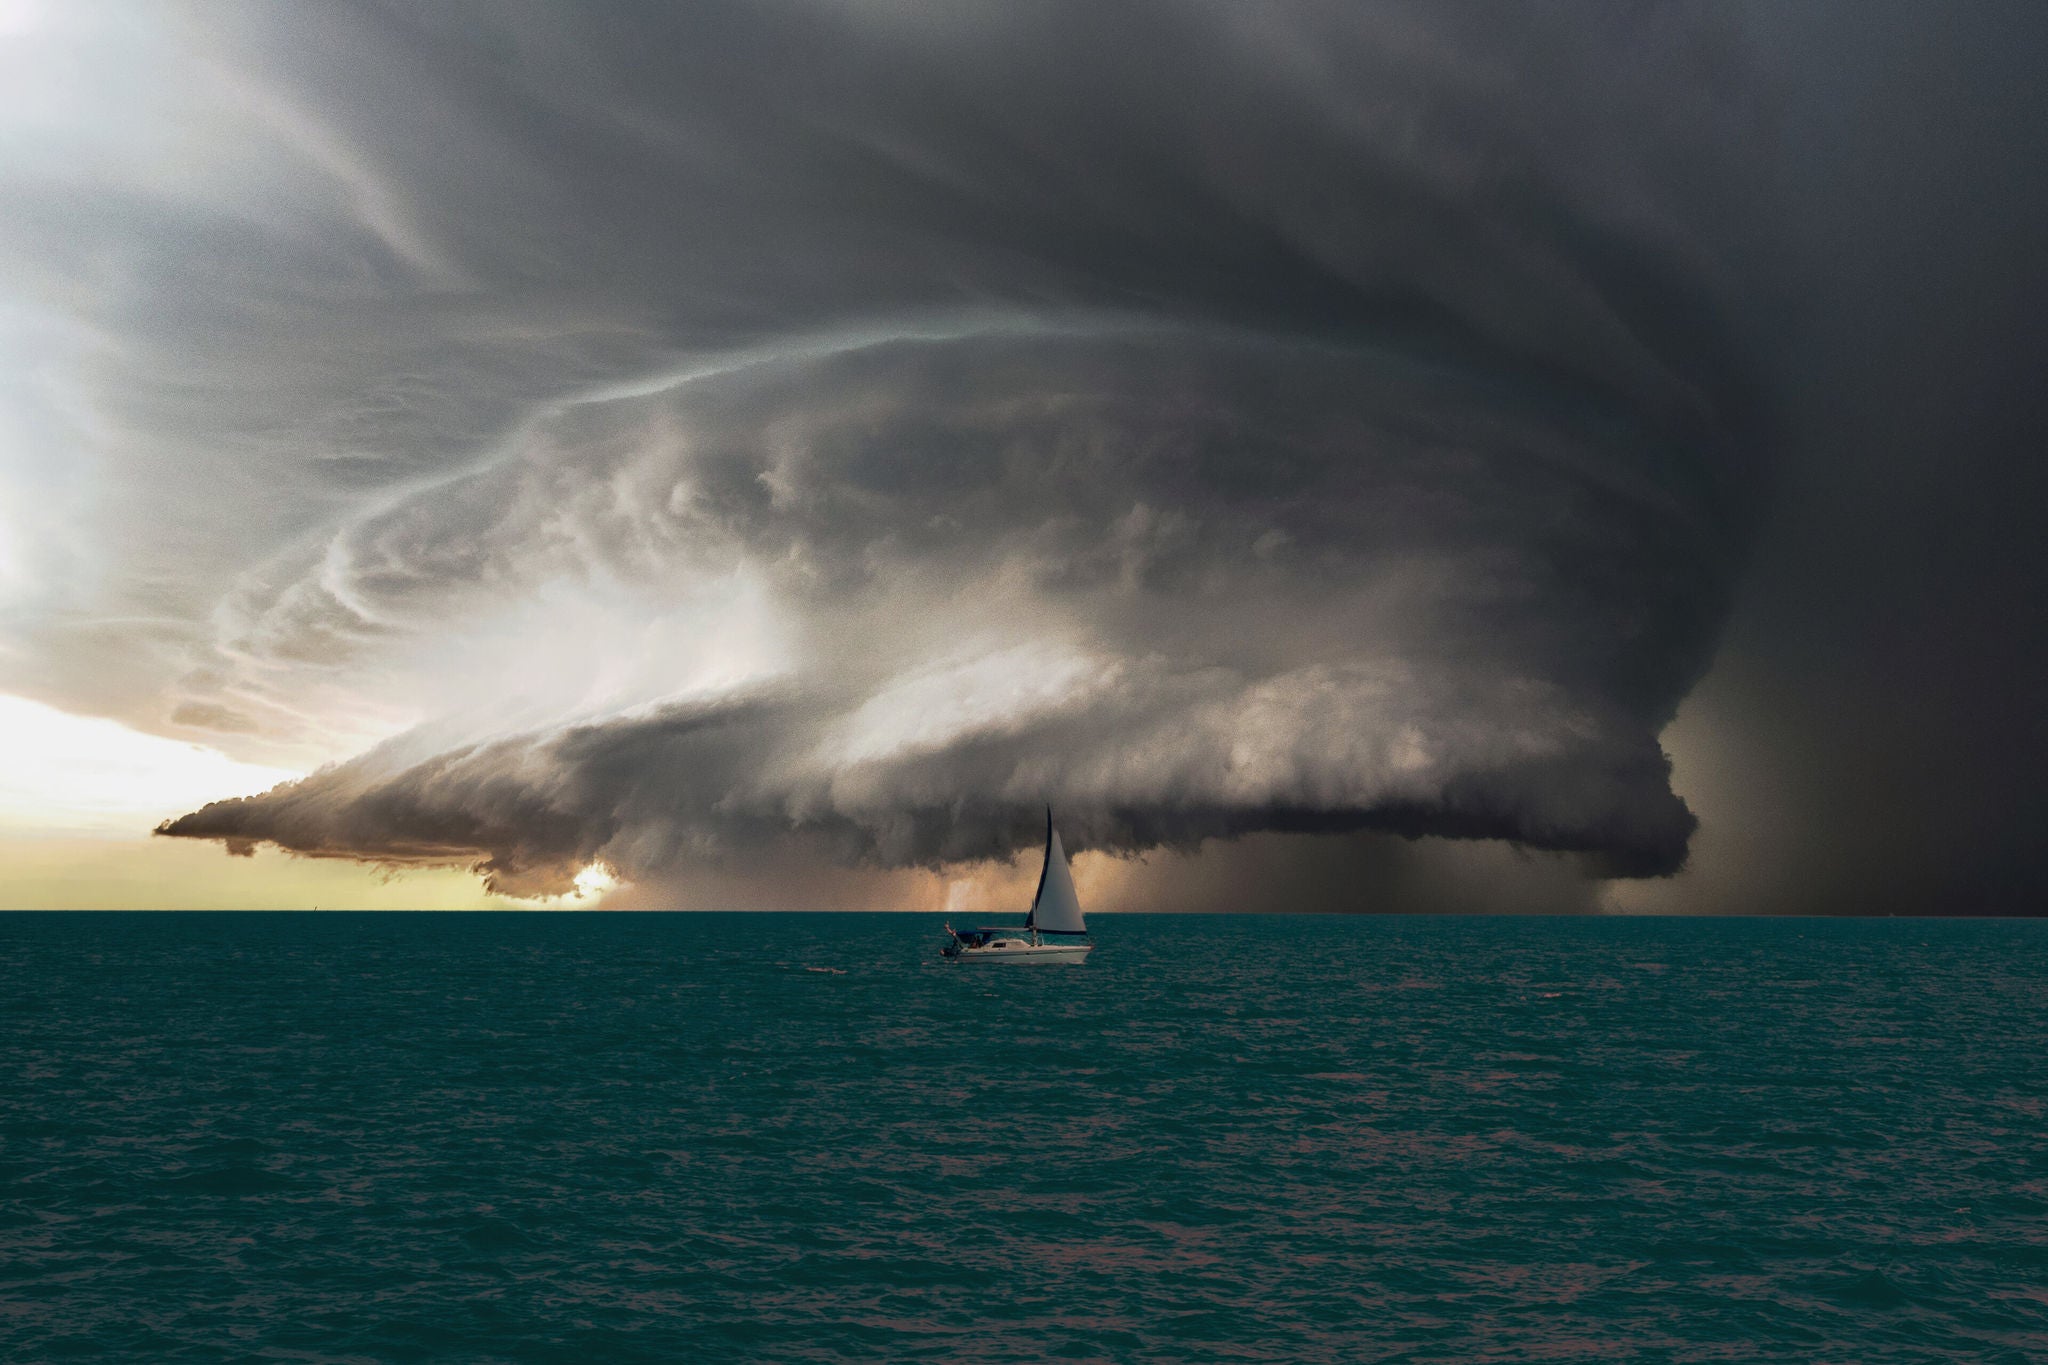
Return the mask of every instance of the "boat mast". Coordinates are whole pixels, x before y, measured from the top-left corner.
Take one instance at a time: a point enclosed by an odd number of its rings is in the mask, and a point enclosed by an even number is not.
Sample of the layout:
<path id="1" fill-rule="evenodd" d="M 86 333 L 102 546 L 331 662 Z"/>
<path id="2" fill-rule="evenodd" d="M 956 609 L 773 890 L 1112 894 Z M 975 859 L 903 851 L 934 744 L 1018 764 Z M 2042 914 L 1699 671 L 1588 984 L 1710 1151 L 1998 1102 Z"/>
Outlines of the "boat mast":
<path id="1" fill-rule="evenodd" d="M 1032 931 L 1033 942 L 1037 943 L 1039 939 L 1036 927 L 1036 916 L 1038 905 L 1043 895 L 1047 874 L 1051 866 L 1052 852 L 1052 820 L 1049 803 L 1045 806 L 1046 814 L 1046 833 L 1043 859 L 1040 876 L 1030 909 L 1027 914 L 1026 928 Z"/>

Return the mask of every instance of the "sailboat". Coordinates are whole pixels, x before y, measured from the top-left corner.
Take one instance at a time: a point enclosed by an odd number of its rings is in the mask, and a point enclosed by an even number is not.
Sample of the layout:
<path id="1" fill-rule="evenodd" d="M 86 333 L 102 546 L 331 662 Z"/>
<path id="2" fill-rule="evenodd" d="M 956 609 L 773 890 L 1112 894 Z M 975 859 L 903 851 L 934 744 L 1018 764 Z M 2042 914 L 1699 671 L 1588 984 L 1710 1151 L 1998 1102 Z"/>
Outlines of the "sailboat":
<path id="1" fill-rule="evenodd" d="M 941 949 L 944 956 L 956 962 L 1082 963 L 1092 949 L 1067 859 L 1047 809 L 1045 855 L 1037 890 L 1023 928 L 985 928 L 961 931 L 945 926 L 951 940 Z"/>

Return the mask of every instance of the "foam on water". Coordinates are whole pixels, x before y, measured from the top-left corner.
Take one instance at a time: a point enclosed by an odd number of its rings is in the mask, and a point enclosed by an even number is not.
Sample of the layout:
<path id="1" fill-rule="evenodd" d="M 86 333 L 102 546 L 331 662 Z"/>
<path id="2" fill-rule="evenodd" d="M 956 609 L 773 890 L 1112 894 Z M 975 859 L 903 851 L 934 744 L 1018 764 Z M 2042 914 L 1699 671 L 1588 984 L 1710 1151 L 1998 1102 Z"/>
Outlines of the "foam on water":
<path id="1" fill-rule="evenodd" d="M 1085 967 L 1053 972 L 956 967 L 937 960 L 938 916 L 4 915 L 0 923 L 0 1359 L 749 1360 L 2032 1360 L 2048 1355 L 2048 925 L 2009 922 L 1096 918 L 1097 951 Z"/>

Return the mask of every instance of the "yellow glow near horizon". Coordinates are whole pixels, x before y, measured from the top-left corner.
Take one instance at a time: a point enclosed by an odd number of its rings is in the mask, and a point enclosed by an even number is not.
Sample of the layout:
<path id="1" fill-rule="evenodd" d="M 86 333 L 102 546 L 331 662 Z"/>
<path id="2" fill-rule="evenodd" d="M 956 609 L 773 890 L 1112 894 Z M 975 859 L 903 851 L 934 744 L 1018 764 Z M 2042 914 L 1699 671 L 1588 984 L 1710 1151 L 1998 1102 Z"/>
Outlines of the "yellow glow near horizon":
<path id="1" fill-rule="evenodd" d="M 0 909 L 75 910 L 243 910 L 304 909 L 428 910 L 525 909 L 526 904 L 488 895 L 475 875 L 463 869 L 409 869 L 399 872 L 347 860 L 295 857 L 267 847 L 248 857 L 229 857 L 218 843 L 146 837 L 134 839 L 0 839 Z"/>
<path id="2" fill-rule="evenodd" d="M 520 903 L 488 895 L 473 874 L 460 869 L 423 869 L 400 872 L 343 860 L 297 858 L 268 848 L 251 857 L 229 857 L 218 843 L 154 838 L 151 832 L 160 821 L 222 798 L 262 791 L 298 773 L 235 761 L 209 748 L 141 733 L 114 721 L 76 716 L 20 697 L 0 695 L 0 909 L 517 908 Z"/>
<path id="3" fill-rule="evenodd" d="M 144 734 L 112 720 L 73 715 L 25 698 L 0 694 L 0 837 L 144 837 L 160 822 L 220 799 L 257 793 L 302 775 L 292 771 L 239 762 L 205 746 Z"/>

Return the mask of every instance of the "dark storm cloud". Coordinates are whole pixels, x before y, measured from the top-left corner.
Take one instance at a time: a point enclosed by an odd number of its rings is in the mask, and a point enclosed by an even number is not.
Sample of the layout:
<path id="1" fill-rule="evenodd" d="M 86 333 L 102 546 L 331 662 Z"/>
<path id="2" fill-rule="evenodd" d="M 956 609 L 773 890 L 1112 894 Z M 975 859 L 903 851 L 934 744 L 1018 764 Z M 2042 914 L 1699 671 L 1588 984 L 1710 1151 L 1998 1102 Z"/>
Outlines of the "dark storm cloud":
<path id="1" fill-rule="evenodd" d="M 633 876 L 798 839 L 853 861 L 927 864 L 1008 851 L 1051 799 L 1081 845 L 1130 850 L 1254 831 L 1371 828 L 1515 840 L 1634 875 L 1676 869 L 1692 826 L 1655 737 L 1707 661 L 1770 474 L 1769 386 L 1744 357 L 1767 312 L 1768 249 L 1743 210 L 1769 177 L 1746 157 L 1763 117 L 1740 43 L 1710 15 L 1649 7 L 752 4 L 663 7 L 349 6 L 192 10 L 177 39 L 192 83 L 165 96 L 213 155 L 184 187 L 138 168 L 119 192 L 47 171 L 24 178 L 4 230 L 97 337 L 82 370 L 97 439 L 135 476 L 96 516 L 136 600 L 57 605 L 25 625 L 14 686 L 76 692 L 217 735 L 316 736 L 352 705 L 419 711 L 442 683 L 504 694 L 273 793 L 207 807 L 166 831 L 380 860 L 477 860 L 506 886 L 551 887 L 595 857 Z M 527 669 L 481 680 L 471 639 L 528 609 L 596 634 L 524 640 L 536 671 L 581 647 L 645 666 L 601 704 L 511 704 Z M 151 629 L 107 637 L 113 607 L 150 615 Z M 173 696 L 119 690 L 172 670 Z"/>
<path id="2" fill-rule="evenodd" d="M 2039 248 L 2048 210 L 2048 9 L 2008 0 L 1944 7 L 1888 0 L 1869 5 L 1774 5 L 1756 11 L 1759 48 L 1798 91 L 1779 144 L 1791 187 L 1780 213 L 1799 283 L 1802 322 L 1763 356 L 1785 398 L 1785 440 L 1770 534 L 1753 566 L 1707 703 L 1739 740 L 1701 762 L 1727 796 L 1718 818 L 1742 837 L 1719 856 L 1703 832 L 1701 875 L 1715 891 L 1690 905 L 1802 913 L 2042 913 L 2048 910 L 2048 708 L 2048 547 L 2040 528 L 2048 494 L 2048 386 L 2048 256 Z"/>

